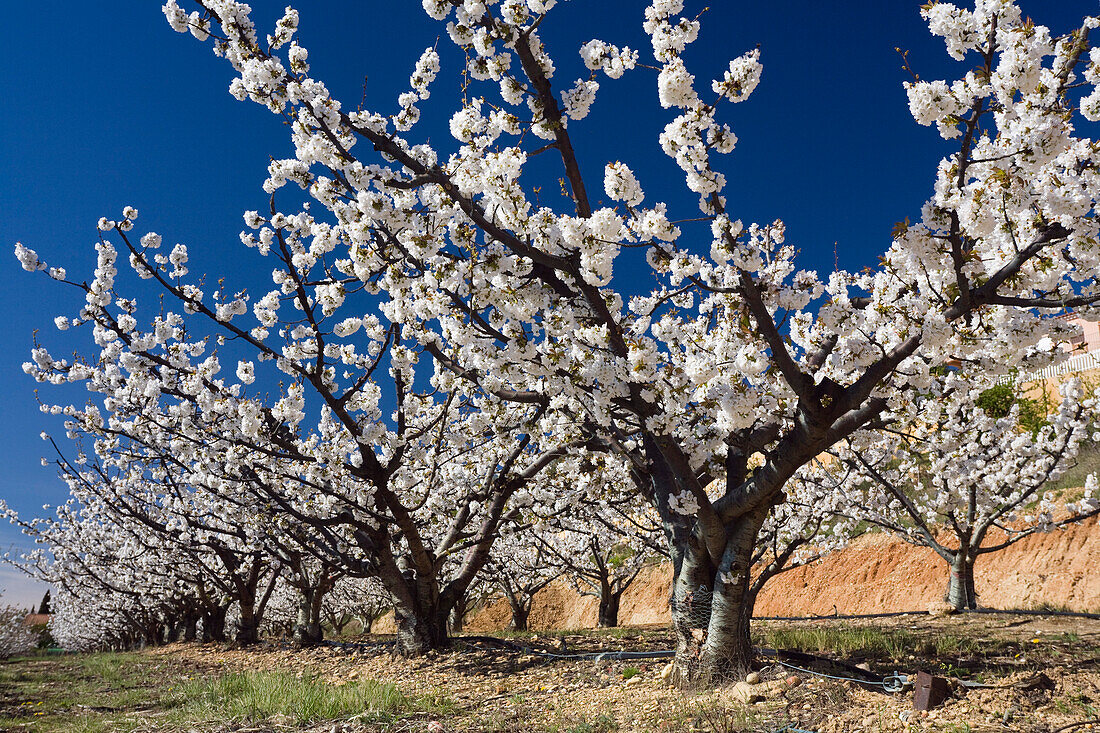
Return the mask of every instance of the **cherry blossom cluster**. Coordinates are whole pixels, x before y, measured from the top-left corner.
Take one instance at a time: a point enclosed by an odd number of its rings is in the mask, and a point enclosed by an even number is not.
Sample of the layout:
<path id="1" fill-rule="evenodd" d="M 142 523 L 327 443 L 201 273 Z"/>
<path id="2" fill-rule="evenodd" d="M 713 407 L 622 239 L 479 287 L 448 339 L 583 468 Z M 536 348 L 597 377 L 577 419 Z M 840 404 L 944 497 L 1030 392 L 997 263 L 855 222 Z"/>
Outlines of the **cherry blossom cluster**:
<path id="1" fill-rule="evenodd" d="M 0 606 L 0 659 L 4 659 L 29 652 L 36 647 L 38 640 L 37 635 L 32 628 L 25 623 L 26 613 L 12 606 Z"/>

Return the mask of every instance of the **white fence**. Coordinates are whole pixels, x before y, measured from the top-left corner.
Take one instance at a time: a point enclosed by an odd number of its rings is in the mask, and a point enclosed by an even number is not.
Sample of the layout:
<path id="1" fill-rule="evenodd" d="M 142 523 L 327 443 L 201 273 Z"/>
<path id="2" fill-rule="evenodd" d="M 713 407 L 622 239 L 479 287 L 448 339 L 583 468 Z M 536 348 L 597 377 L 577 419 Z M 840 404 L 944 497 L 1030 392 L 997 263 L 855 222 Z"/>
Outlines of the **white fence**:
<path id="1" fill-rule="evenodd" d="M 1046 367 L 1042 369 L 1017 375 L 1015 382 L 1027 382 L 1050 379 L 1064 374 L 1077 373 L 1094 369 L 1100 369 L 1100 349 L 1086 353 L 1076 355 L 1060 363 Z"/>

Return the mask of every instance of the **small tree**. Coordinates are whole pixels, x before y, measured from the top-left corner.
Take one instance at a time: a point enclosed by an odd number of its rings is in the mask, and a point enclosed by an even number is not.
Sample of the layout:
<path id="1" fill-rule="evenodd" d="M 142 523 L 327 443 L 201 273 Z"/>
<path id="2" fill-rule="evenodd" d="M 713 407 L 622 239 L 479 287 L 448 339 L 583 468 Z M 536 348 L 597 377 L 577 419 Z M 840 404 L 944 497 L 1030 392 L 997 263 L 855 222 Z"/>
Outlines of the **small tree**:
<path id="1" fill-rule="evenodd" d="M 501 591 L 508 603 L 511 611 L 510 628 L 514 631 L 527 631 L 534 598 L 537 593 L 561 576 L 562 570 L 547 561 L 548 552 L 544 545 L 534 540 L 530 533 L 511 526 L 503 532 L 499 540 L 494 543 L 491 556 L 483 571 L 483 576 Z"/>
<path id="2" fill-rule="evenodd" d="M 977 558 L 1004 549 L 1037 532 L 1046 532 L 1100 514 L 1095 474 L 1088 477 L 1082 498 L 1059 505 L 1057 496 L 1043 489 L 1075 464 L 1080 447 L 1093 436 L 1100 413 L 1097 395 L 1085 395 L 1077 379 L 1061 385 L 1061 403 L 1035 432 L 1021 421 L 1020 404 L 1013 404 L 1005 411 L 990 405 L 989 392 L 953 373 L 936 390 L 917 396 L 908 410 L 887 431 L 853 440 L 837 451 L 837 470 L 846 471 L 845 480 L 837 482 L 848 501 L 847 515 L 886 529 L 912 543 L 933 549 L 951 568 L 945 600 L 957 609 L 978 607 L 974 579 Z M 1000 530 L 1002 535 L 990 541 L 992 530 Z"/>
<path id="3" fill-rule="evenodd" d="M 578 593 L 596 598 L 598 602 L 597 625 L 601 627 L 617 627 L 622 596 L 645 566 L 668 554 L 656 512 L 634 485 L 627 462 L 614 454 L 589 454 L 558 462 L 538 483 L 534 491 L 548 500 L 532 506 L 531 512 L 537 519 L 530 533 L 541 546 L 543 562 L 558 569 Z M 562 502 L 569 502 L 569 511 L 557 510 Z"/>
<path id="4" fill-rule="evenodd" d="M 393 599 L 376 578 L 355 578 L 345 577 L 336 581 L 331 591 L 325 596 L 322 606 L 325 620 L 332 627 L 335 634 L 340 635 L 348 624 L 354 621 L 359 625 L 360 633 L 369 634 L 375 621 L 389 611 L 393 610 Z"/>

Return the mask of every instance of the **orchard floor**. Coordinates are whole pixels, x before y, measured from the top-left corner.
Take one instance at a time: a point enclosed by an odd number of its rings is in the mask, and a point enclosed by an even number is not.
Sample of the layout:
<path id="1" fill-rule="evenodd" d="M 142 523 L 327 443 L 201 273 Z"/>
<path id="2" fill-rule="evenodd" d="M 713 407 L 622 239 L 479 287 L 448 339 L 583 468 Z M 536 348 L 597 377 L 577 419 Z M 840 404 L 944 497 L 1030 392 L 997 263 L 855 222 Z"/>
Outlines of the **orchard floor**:
<path id="1" fill-rule="evenodd" d="M 813 731 L 948 731 L 955 732 L 1100 730 L 1100 621 L 1060 617 L 966 615 L 939 619 L 917 615 L 864 621 L 759 622 L 755 626 L 760 646 L 798 650 L 859 665 L 878 673 L 926 671 L 990 687 L 968 688 L 953 682 L 953 697 L 924 718 L 912 711 L 912 692 L 888 694 L 845 681 L 827 680 L 796 671 L 803 683 L 750 706 L 737 701 L 731 687 L 690 693 L 669 686 L 661 677 L 664 659 L 604 662 L 548 658 L 531 650 L 564 655 L 611 649 L 642 651 L 668 649 L 671 641 L 664 628 L 575 631 L 474 638 L 458 644 L 454 651 L 418 660 L 393 659 L 375 640 L 300 651 L 274 643 L 243 651 L 219 645 L 179 644 L 132 653 L 35 657 L 0 662 L 0 730 L 44 733 L 114 731 L 337 733 L 376 731 L 468 731 L 594 733 L 617 731 L 777 731 L 785 727 Z M 760 670 L 764 680 L 787 678 L 792 670 L 771 665 Z"/>

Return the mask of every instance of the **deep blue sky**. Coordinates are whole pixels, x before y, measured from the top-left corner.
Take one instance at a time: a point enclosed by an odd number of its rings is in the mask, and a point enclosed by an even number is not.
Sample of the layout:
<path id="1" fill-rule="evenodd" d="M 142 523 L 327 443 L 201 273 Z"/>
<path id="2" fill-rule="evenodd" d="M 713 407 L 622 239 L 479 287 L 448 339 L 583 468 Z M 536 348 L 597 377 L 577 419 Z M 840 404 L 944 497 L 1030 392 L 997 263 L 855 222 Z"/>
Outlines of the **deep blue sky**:
<path id="1" fill-rule="evenodd" d="M 204 44 L 171 31 L 154 1 L 118 0 L 106 3 L 18 3 L 8 10 L 0 37 L 0 96 L 7 111 L 0 122 L 0 288 L 8 323 L 0 332 L 0 496 L 27 514 L 64 498 L 63 484 L 38 462 L 46 447 L 37 436 L 42 429 L 61 435 L 60 421 L 37 412 L 33 380 L 21 373 L 37 327 L 46 343 L 61 343 L 51 321 L 56 314 L 74 312 L 80 302 L 66 288 L 23 272 L 10 252 L 18 240 L 72 275 L 90 276 L 96 220 L 103 214 L 116 219 L 126 203 L 140 208 L 139 231 L 151 228 L 192 248 L 192 271 L 265 278 L 271 266 L 240 254 L 241 211 L 265 207 L 266 197 L 260 189 L 269 156 L 291 153 L 285 129 L 273 115 L 251 103 L 238 103 L 226 91 L 232 70 Z M 937 160 L 948 150 L 931 129 L 915 125 L 908 113 L 897 46 L 911 50 L 910 61 L 924 78 L 952 78 L 961 72 L 932 37 L 919 17 L 919 0 L 849 0 L 843 3 L 794 0 L 787 2 L 713 2 L 688 60 L 701 91 L 726 68 L 729 59 L 760 43 L 764 68 L 762 83 L 749 101 L 726 109 L 740 143 L 728 160 L 730 209 L 746 221 L 786 220 L 789 239 L 803 251 L 804 266 L 822 269 L 870 266 L 887 244 L 892 223 L 916 215 L 929 192 Z M 314 0 L 301 4 L 301 43 L 310 49 L 313 72 L 352 108 L 358 103 L 366 74 L 368 107 L 391 113 L 416 58 L 445 31 L 423 14 L 416 0 Z M 602 196 L 602 166 L 607 160 L 624 160 L 639 173 L 649 200 L 667 200 L 688 217 L 694 197 L 684 199 L 681 173 L 658 149 L 655 136 L 672 116 L 655 105 L 654 73 L 643 69 L 614 82 L 601 77 L 602 91 L 591 116 L 570 126 L 594 197 Z M 575 49 L 593 37 L 642 49 L 642 62 L 652 63 L 651 50 L 640 28 L 644 1 L 570 0 L 554 11 L 542 31 L 557 63 L 559 86 L 585 73 Z M 451 41 L 443 37 L 444 68 L 424 111 L 421 133 L 448 151 L 445 123 L 453 109 L 457 62 Z M 1097 6 L 1093 0 L 1022 1 L 1024 11 L 1059 34 Z M 0 588 L 8 588 L 7 599 L 25 603 L 41 595 L 0 572 Z M 255 0 L 262 32 L 268 32 L 286 1 Z M 0 548 L 24 547 L 25 539 L 0 526 Z M 689 1 L 685 14 L 696 14 L 705 3 Z M 47 387 L 44 399 L 61 398 Z"/>

